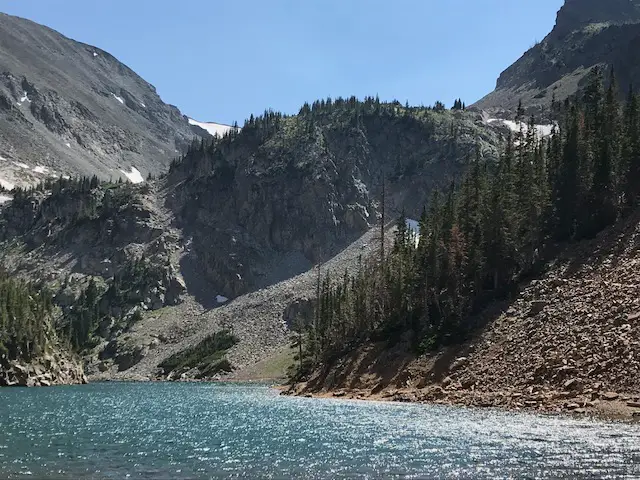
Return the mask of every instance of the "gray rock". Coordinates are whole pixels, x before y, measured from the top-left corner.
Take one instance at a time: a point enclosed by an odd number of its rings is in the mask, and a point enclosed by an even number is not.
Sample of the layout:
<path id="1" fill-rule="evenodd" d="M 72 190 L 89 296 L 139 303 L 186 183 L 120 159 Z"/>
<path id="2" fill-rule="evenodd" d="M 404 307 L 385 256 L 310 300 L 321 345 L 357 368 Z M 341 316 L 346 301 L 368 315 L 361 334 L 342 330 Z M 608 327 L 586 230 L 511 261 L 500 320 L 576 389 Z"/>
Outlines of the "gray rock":
<path id="1" fill-rule="evenodd" d="M 97 175 L 104 178 L 123 176 L 121 169 L 128 172 L 133 165 L 145 176 L 149 172 L 156 174 L 163 172 L 178 152 L 184 152 L 196 133 L 176 107 L 164 104 L 153 87 L 108 53 L 98 48 L 71 40 L 48 28 L 25 19 L 2 14 L 0 18 L 0 103 L 0 154 L 14 161 L 28 164 L 32 169 L 37 165 L 45 165 L 53 175 L 70 174 Z M 3 177 L 36 183 L 44 176 L 6 162 L 1 166 Z M 209 136 L 206 132 L 199 130 L 198 135 Z"/>

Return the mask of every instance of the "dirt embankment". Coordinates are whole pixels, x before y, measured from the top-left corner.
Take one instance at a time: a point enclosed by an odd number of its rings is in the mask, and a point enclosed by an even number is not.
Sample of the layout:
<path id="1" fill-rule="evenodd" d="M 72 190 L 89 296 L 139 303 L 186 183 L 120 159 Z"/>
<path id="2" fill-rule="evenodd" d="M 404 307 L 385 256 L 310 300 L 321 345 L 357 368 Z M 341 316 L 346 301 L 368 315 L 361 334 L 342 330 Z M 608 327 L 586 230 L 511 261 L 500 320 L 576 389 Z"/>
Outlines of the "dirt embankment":
<path id="1" fill-rule="evenodd" d="M 514 301 L 491 306 L 483 315 L 481 328 L 469 343 L 416 359 L 403 343 L 390 348 L 382 344 L 366 345 L 329 367 L 315 373 L 306 384 L 296 386 L 290 393 L 456 404 L 475 406 L 626 417 L 640 416 L 640 216 L 638 214 L 592 240 L 571 247 L 543 276 L 524 285 Z"/>

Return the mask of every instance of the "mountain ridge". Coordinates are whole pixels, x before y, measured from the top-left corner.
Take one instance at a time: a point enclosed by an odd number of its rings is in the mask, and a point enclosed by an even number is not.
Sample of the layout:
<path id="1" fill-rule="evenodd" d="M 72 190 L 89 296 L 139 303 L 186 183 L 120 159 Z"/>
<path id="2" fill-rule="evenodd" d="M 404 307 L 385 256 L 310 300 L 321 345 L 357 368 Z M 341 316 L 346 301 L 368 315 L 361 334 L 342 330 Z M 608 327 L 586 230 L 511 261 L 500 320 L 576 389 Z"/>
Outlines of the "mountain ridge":
<path id="1" fill-rule="evenodd" d="M 640 68 L 631 53 L 640 46 L 640 4 L 634 0 L 615 0 L 604 2 L 597 0 L 567 0 L 558 13 L 555 27 L 543 40 L 530 49 L 518 60 L 502 72 L 497 80 L 495 90 L 475 103 L 474 107 L 493 112 L 504 111 L 506 116 L 512 116 L 520 102 L 531 113 L 540 119 L 549 118 L 553 99 L 560 102 L 580 91 L 586 83 L 589 72 L 595 67 L 614 68 L 623 94 L 631 84 L 640 85 Z"/>
<path id="2" fill-rule="evenodd" d="M 132 166 L 141 171 L 143 176 L 159 174 L 166 170 L 171 160 L 185 150 L 196 135 L 189 126 L 187 119 L 176 107 L 163 103 L 154 87 L 109 53 L 99 48 L 70 39 L 52 29 L 25 19 L 0 13 L 0 106 L 0 175 L 7 184 L 34 184 L 47 175 L 96 175 L 104 179 L 121 177 L 120 169 L 129 171 Z"/>

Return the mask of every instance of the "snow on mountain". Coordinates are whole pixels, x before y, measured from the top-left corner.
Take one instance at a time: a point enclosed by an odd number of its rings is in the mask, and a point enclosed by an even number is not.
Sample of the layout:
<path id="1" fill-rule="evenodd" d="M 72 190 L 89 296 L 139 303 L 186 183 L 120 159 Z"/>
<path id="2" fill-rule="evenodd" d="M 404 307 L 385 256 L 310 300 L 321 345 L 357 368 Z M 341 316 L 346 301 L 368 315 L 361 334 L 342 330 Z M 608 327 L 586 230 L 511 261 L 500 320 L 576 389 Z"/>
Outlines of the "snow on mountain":
<path id="1" fill-rule="evenodd" d="M 200 122 L 190 118 L 188 120 L 189 124 L 197 126 L 205 130 L 213 136 L 218 136 L 222 137 L 226 133 L 233 129 L 235 127 L 228 125 L 210 122 Z"/>
<path id="2" fill-rule="evenodd" d="M 229 299 L 226 297 L 221 295 L 217 295 L 216 298 L 217 303 L 219 304 L 223 304 L 227 302 L 228 302 Z"/>
<path id="3" fill-rule="evenodd" d="M 136 184 L 145 182 L 144 181 L 144 179 L 140 171 L 136 169 L 136 168 L 132 166 L 130 172 L 126 172 L 125 170 L 120 169 L 121 172 L 128 178 L 130 182 Z"/>
<path id="4" fill-rule="evenodd" d="M 13 190 L 15 186 L 14 184 L 1 178 L 0 179 L 0 187 L 4 188 L 6 190 Z"/>
<path id="5" fill-rule="evenodd" d="M 20 106 L 26 101 L 26 102 L 31 103 L 31 101 L 28 97 L 28 96 L 27 92 L 24 92 L 22 97 L 20 99 L 18 103 L 19 107 Z"/>
<path id="6" fill-rule="evenodd" d="M 486 123 L 490 125 L 501 124 L 507 126 L 511 131 L 516 132 L 520 132 L 520 128 L 526 134 L 528 130 L 528 125 L 523 122 L 517 122 L 509 120 L 500 119 L 496 118 L 487 118 Z M 544 124 L 540 125 L 535 125 L 537 132 L 538 136 L 543 137 L 551 136 L 554 126 L 553 124 Z"/>

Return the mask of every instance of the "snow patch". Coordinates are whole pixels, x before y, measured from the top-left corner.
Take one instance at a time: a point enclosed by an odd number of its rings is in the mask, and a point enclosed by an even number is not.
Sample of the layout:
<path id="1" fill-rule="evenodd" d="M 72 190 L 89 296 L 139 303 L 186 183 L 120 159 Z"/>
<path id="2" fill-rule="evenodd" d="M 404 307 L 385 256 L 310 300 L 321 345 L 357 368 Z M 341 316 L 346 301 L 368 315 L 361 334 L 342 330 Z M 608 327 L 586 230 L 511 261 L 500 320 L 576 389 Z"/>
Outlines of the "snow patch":
<path id="1" fill-rule="evenodd" d="M 142 102 L 140 102 L 140 105 L 144 108 L 146 108 L 146 105 Z"/>
<path id="2" fill-rule="evenodd" d="M 143 183 L 144 179 L 142 175 L 139 170 L 132 166 L 130 172 L 127 172 L 121 169 L 120 170 L 129 180 L 132 183 L 136 184 Z"/>
<path id="3" fill-rule="evenodd" d="M 0 179 L 0 186 L 6 190 L 10 190 L 9 191 L 14 189 L 15 185 L 1 178 Z"/>
<path id="4" fill-rule="evenodd" d="M 28 165 L 20 162 L 13 162 L 14 164 L 15 165 L 23 169 L 26 169 L 30 170 L 32 168 Z M 0 160 L 4 160 L 1 156 L 0 159 Z"/>
<path id="5" fill-rule="evenodd" d="M 64 144 L 69 148 L 71 148 L 71 144 L 67 142 L 67 143 Z"/>
<path id="6" fill-rule="evenodd" d="M 405 223 L 407 228 L 410 233 L 412 238 L 414 239 L 415 244 L 416 248 L 418 244 L 420 239 L 420 228 L 419 221 L 411 219 L 406 219 Z"/>
<path id="7" fill-rule="evenodd" d="M 114 93 L 112 93 L 113 97 L 117 100 L 122 104 L 124 105 L 124 99 L 118 96 Z"/>
<path id="8" fill-rule="evenodd" d="M 93 54 L 93 56 L 94 58 L 98 56 L 98 53 L 94 51 Z"/>
<path id="9" fill-rule="evenodd" d="M 229 299 L 228 298 L 221 295 L 217 295 L 216 298 L 217 303 L 219 304 L 223 304 L 229 301 Z"/>
<path id="10" fill-rule="evenodd" d="M 0 205 L 1 205 L 10 201 L 13 199 L 11 196 L 7 196 L 7 195 L 0 194 Z"/>
<path id="11" fill-rule="evenodd" d="M 234 129 L 233 126 L 216 123 L 210 122 L 201 122 L 188 118 L 189 124 L 197 126 L 205 130 L 213 136 L 217 136 L 221 137 L 228 132 Z"/>
<path id="12" fill-rule="evenodd" d="M 48 171 L 48 168 L 43 166 L 37 166 L 33 168 L 33 170 L 35 173 L 44 174 Z"/>
<path id="13" fill-rule="evenodd" d="M 62 178 L 66 180 L 69 180 L 71 177 L 68 175 L 62 175 Z"/>
<path id="14" fill-rule="evenodd" d="M 25 101 L 29 103 L 32 101 L 28 98 L 28 94 L 27 92 L 23 92 L 23 96 L 20 99 L 18 103 L 18 105 L 22 105 Z"/>
<path id="15" fill-rule="evenodd" d="M 491 118 L 487 119 L 487 124 L 502 124 L 508 127 L 512 131 L 517 133 L 522 129 L 523 133 L 527 134 L 528 130 L 528 125 L 523 122 L 517 122 L 509 120 L 505 120 L 496 118 Z M 551 135 L 555 124 L 541 124 L 539 125 L 535 125 L 537 135 L 543 137 L 547 137 Z"/>

